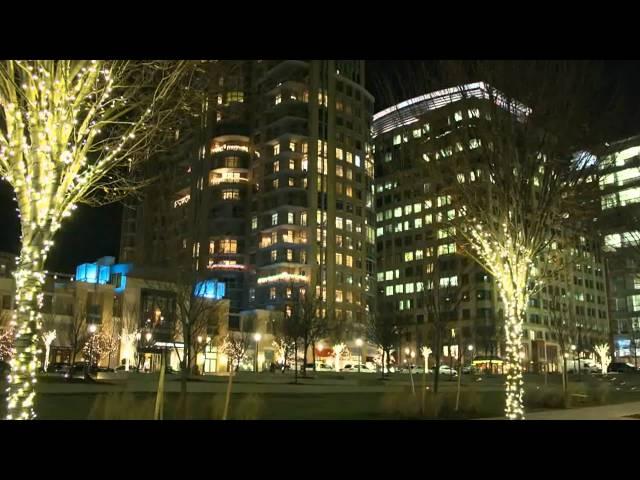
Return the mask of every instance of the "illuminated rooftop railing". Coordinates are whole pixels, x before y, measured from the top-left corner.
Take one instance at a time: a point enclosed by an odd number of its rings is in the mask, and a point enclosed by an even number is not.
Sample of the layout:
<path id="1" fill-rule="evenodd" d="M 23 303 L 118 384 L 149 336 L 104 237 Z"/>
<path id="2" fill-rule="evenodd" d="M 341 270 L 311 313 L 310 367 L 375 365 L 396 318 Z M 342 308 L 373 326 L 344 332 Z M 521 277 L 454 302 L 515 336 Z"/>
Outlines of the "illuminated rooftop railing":
<path id="1" fill-rule="evenodd" d="M 418 121 L 418 117 L 429 111 L 435 110 L 464 99 L 475 98 L 485 100 L 493 100 L 499 106 L 519 117 L 531 114 L 531 109 L 522 104 L 508 100 L 502 93 L 484 82 L 478 82 L 440 90 L 406 100 L 373 115 L 373 137 L 390 131 L 402 126 L 409 125 Z"/>

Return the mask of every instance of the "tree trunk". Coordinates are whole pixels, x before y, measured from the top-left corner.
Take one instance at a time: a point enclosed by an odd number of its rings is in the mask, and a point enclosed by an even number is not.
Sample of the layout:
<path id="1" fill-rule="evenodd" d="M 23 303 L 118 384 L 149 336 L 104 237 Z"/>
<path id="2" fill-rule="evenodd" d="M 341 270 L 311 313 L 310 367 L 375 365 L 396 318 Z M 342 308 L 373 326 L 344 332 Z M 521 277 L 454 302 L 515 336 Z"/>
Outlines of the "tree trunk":
<path id="1" fill-rule="evenodd" d="M 44 268 L 44 259 L 42 255 L 48 242 L 44 237 L 38 235 L 27 245 L 23 244 L 19 264 L 15 273 L 16 283 L 16 306 L 15 311 L 17 323 L 17 335 L 15 341 L 16 355 L 12 362 L 11 381 L 9 382 L 8 397 L 7 419 L 29 420 L 37 417 L 34 410 L 35 386 L 38 360 L 37 340 L 41 322 L 41 315 L 40 311 L 43 285 L 45 277 Z"/>
<path id="2" fill-rule="evenodd" d="M 311 345 L 312 349 L 312 354 L 313 366 L 314 374 L 316 371 L 316 353 L 315 340 Z"/>
<path id="3" fill-rule="evenodd" d="M 503 304 L 508 306 L 505 310 L 506 317 L 505 320 L 506 350 L 505 361 L 507 369 L 506 380 L 506 401 L 505 414 L 508 419 L 517 420 L 524 420 L 524 410 L 523 399 L 524 391 L 522 365 L 520 355 L 522 344 L 522 332 L 523 316 L 525 312 L 527 301 L 526 295 L 509 295 L 503 291 Z"/>
<path id="4" fill-rule="evenodd" d="M 234 373 L 233 371 L 233 367 L 232 367 L 230 372 L 229 373 L 229 377 L 227 387 L 224 409 L 223 413 L 222 420 L 227 420 L 229 408 L 231 394 L 232 386 L 232 381 Z"/>
<path id="5" fill-rule="evenodd" d="M 438 391 L 439 379 L 439 371 L 441 363 L 441 358 L 440 349 L 438 349 L 436 354 L 435 355 L 435 363 L 434 380 L 433 389 L 434 395 L 437 395 Z"/>
<path id="6" fill-rule="evenodd" d="M 298 360 L 297 353 L 297 341 L 294 346 L 294 383 L 296 383 L 297 385 L 298 379 L 298 373 L 297 364 Z"/>
<path id="7" fill-rule="evenodd" d="M 162 352 L 161 357 L 161 363 L 159 379 L 158 387 L 155 405 L 154 416 L 154 420 L 163 420 L 163 413 L 164 407 L 163 403 L 164 397 L 165 370 L 165 354 L 166 353 Z"/>
<path id="8" fill-rule="evenodd" d="M 307 339 L 305 337 L 303 344 L 304 349 L 303 354 L 302 377 L 306 377 L 306 372 L 307 356 L 307 352 L 309 344 Z"/>

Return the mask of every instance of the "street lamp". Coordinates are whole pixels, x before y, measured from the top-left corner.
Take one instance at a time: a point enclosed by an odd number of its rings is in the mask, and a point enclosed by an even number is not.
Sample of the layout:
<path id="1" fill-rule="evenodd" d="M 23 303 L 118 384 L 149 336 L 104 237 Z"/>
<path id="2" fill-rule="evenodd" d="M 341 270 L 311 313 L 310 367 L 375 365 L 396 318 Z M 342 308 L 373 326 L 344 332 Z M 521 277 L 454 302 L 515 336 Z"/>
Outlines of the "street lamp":
<path id="1" fill-rule="evenodd" d="M 89 356 L 88 369 L 90 369 L 92 361 L 93 349 L 93 337 L 97 329 L 97 327 L 95 324 L 91 324 L 88 326 L 88 330 L 91 335 L 89 339 Z"/>
<path id="2" fill-rule="evenodd" d="M 258 370 L 258 359 L 259 347 L 259 343 L 262 337 L 262 335 L 258 332 L 256 332 L 253 337 L 255 342 L 255 356 L 254 363 L 255 361 L 254 370 L 257 374 Z"/>
<path id="3" fill-rule="evenodd" d="M 362 355 L 362 351 L 363 341 L 361 338 L 357 338 L 355 341 L 356 346 L 359 348 L 359 354 L 358 373 L 362 372 L 361 371 Z"/>

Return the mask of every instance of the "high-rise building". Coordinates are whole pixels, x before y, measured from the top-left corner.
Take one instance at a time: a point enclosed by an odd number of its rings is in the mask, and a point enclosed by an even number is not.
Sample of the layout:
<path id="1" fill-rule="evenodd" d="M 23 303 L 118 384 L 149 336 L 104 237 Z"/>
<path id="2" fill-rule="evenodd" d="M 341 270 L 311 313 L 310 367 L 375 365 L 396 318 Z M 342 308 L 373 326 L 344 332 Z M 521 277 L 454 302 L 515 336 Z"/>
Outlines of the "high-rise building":
<path id="1" fill-rule="evenodd" d="M 601 195 L 601 211 L 598 224 L 603 236 L 603 248 L 607 261 L 609 305 L 612 338 L 615 358 L 619 361 L 638 362 L 636 347 L 640 342 L 640 239 L 640 233 L 634 225 L 640 213 L 640 136 L 634 136 L 607 145 L 601 159 L 600 185 Z"/>
<path id="2" fill-rule="evenodd" d="M 424 293 L 436 284 L 444 288 L 455 287 L 456 306 L 450 313 L 444 352 L 445 357 L 457 357 L 457 348 L 474 349 L 475 356 L 487 358 L 499 356 L 503 342 L 500 323 L 502 308 L 493 278 L 479 265 L 462 253 L 451 231 L 451 222 L 458 214 L 447 191 L 453 181 L 474 181 L 479 172 L 473 170 L 456 172 L 451 179 L 443 169 L 444 162 L 455 162 L 458 151 L 485 148 L 479 139 L 469 138 L 469 145 L 462 145 L 454 140 L 456 130 L 490 119 L 491 112 L 500 112 L 490 104 L 489 86 L 483 83 L 466 85 L 464 99 L 457 89 L 441 90 L 404 101 L 374 115 L 373 136 L 376 176 L 377 304 L 387 312 L 395 312 L 399 325 L 403 325 L 402 340 L 397 350 L 402 363 L 405 347 L 417 350 L 428 334 L 430 321 Z M 529 370 L 542 370 L 546 364 L 551 371 L 558 368 L 560 357 L 557 334 L 550 326 L 550 302 L 564 304 L 564 310 L 574 317 L 577 330 L 573 337 L 577 350 L 586 352 L 607 334 L 607 313 L 603 268 L 597 239 L 566 231 L 559 237 L 567 240 L 571 234 L 575 242 L 566 242 L 566 272 L 553 284 L 531 297 L 524 327 L 524 367 Z M 563 250 L 560 239 L 552 248 Z"/>
<path id="3" fill-rule="evenodd" d="M 176 158 L 175 163 L 184 165 L 185 184 L 175 191 L 173 208 L 199 210 L 199 232 L 183 231 L 183 238 L 173 238 L 174 245 L 191 256 L 202 273 L 225 282 L 227 295 L 231 302 L 230 322 L 239 322 L 241 310 L 273 308 L 284 311 L 302 289 L 314 289 L 325 302 L 326 310 L 351 326 L 364 324 L 367 310 L 372 308 L 374 292 L 374 264 L 373 163 L 369 144 L 373 99 L 364 87 L 364 61 L 283 60 L 279 61 L 221 61 L 212 65 L 199 133 L 201 139 L 197 151 L 188 158 Z M 165 229 L 160 211 L 148 196 L 140 205 L 127 210 L 123 221 L 121 260 L 145 264 L 160 264 L 170 253 L 162 243 L 153 244 Z"/>

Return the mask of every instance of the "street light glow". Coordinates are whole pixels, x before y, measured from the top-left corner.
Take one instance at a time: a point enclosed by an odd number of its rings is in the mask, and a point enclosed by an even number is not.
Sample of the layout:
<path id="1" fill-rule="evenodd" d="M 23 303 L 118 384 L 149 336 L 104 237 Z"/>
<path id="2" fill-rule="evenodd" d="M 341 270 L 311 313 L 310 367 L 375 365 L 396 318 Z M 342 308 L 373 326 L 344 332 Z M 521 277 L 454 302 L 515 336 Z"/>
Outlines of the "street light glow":
<path id="1" fill-rule="evenodd" d="M 145 335 L 145 338 L 148 343 L 151 340 L 152 336 L 151 332 L 147 332 Z"/>
<path id="2" fill-rule="evenodd" d="M 363 340 L 360 338 L 358 338 L 355 340 L 356 346 L 361 347 L 363 346 Z"/>
<path id="3" fill-rule="evenodd" d="M 96 332 L 97 328 L 98 327 L 94 324 L 90 324 L 88 328 L 88 331 L 92 334 Z"/>
<path id="4" fill-rule="evenodd" d="M 258 342 L 261 340 L 262 336 L 260 333 L 255 333 L 254 335 L 254 339 L 257 343 Z"/>

